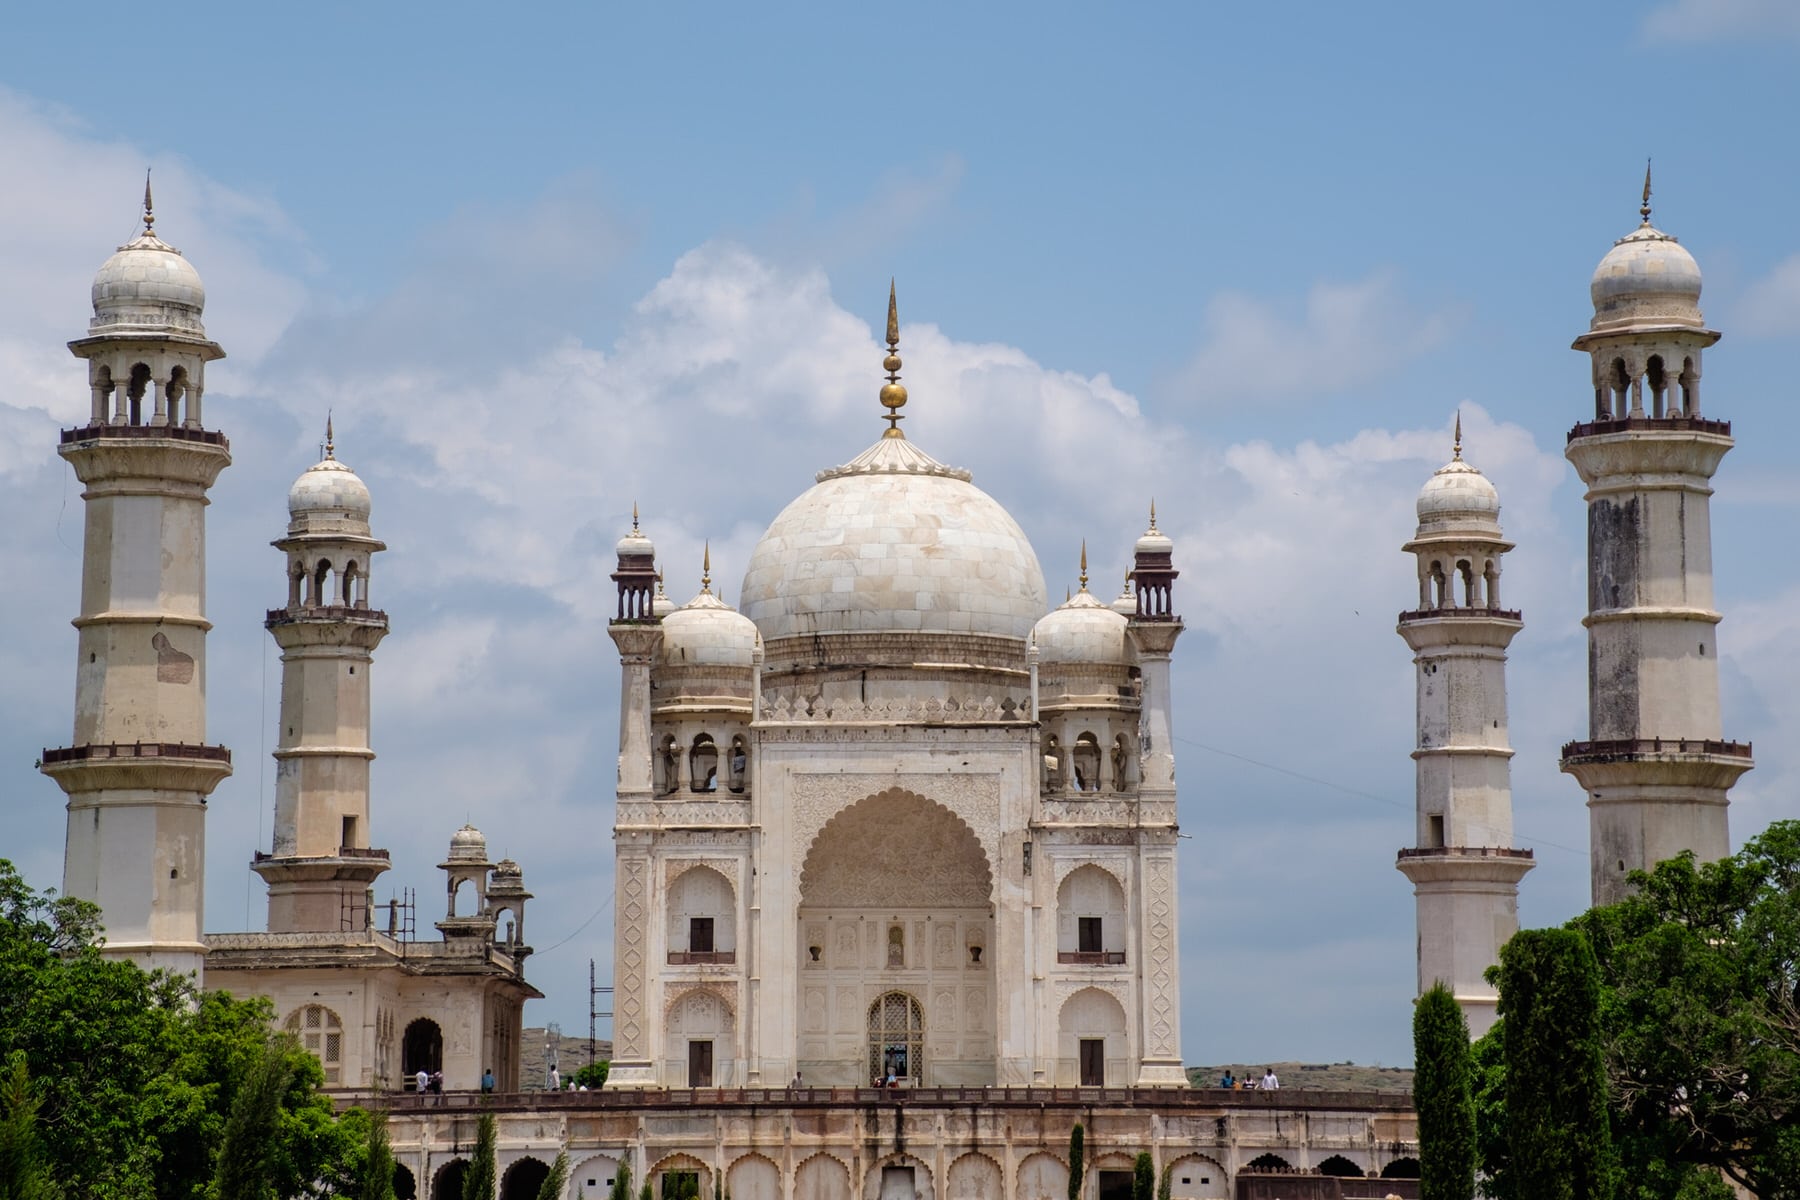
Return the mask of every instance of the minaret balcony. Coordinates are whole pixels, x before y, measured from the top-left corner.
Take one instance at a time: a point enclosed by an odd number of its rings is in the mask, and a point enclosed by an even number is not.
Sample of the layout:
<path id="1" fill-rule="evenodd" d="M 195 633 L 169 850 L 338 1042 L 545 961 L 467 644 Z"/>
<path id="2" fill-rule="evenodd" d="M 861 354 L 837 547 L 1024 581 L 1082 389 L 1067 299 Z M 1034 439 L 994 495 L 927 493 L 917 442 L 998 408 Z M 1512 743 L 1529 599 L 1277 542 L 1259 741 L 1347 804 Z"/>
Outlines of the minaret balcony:
<path id="1" fill-rule="evenodd" d="M 224 433 L 180 425 L 142 424 L 103 424 L 61 430 L 59 443 L 66 445 L 105 440 L 173 440 L 199 443 L 229 450 L 229 442 Z"/>
<path id="2" fill-rule="evenodd" d="M 1450 606 L 1439 608 L 1403 611 L 1397 618 L 1399 622 L 1408 622 L 1435 619 L 1469 620 L 1480 619 L 1522 622 L 1521 610 L 1508 610 L 1495 608 Z"/>
<path id="3" fill-rule="evenodd" d="M 1669 758 L 1686 757 L 1723 758 L 1750 761 L 1753 756 L 1751 743 L 1703 739 L 1640 738 L 1636 739 L 1612 739 L 1569 742 L 1562 747 L 1561 756 L 1564 766 Z"/>
<path id="4" fill-rule="evenodd" d="M 1506 858 L 1528 860 L 1534 860 L 1534 851 L 1528 848 L 1517 848 L 1477 846 L 1473 847 L 1433 847 L 1403 848 L 1397 853 L 1400 860 L 1415 858 L 1449 857 Z"/>
<path id="5" fill-rule="evenodd" d="M 333 622 L 347 621 L 365 624 L 387 626 L 388 617 L 384 610 L 353 606 L 331 605 L 327 606 L 299 606 L 266 610 L 265 627 L 270 627 L 304 621 Z"/>
<path id="6" fill-rule="evenodd" d="M 40 769 L 69 793 L 151 787 L 207 794 L 232 772 L 231 753 L 225 746 L 140 742 L 125 744 L 89 744 L 41 750 Z"/>
<path id="7" fill-rule="evenodd" d="M 1569 443 L 1582 438 L 1634 432 L 1692 432 L 1716 436 L 1729 437 L 1731 432 L 1730 422 L 1696 417 L 1678 416 L 1660 418 L 1641 416 L 1579 423 L 1572 427 L 1568 435 Z"/>

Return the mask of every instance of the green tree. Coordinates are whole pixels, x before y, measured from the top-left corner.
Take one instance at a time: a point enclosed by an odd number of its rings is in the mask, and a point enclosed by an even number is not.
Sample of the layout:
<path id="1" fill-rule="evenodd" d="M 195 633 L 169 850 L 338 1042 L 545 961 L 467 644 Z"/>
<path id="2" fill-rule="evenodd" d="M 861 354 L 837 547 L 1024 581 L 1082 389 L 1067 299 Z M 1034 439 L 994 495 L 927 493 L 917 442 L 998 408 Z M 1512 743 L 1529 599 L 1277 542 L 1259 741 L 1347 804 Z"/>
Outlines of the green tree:
<path id="1" fill-rule="evenodd" d="M 1154 1162 L 1150 1153 L 1146 1151 L 1138 1154 L 1134 1162 L 1132 1189 L 1132 1200 L 1154 1200 L 1154 1193 L 1156 1184 Z"/>
<path id="2" fill-rule="evenodd" d="M 1499 1011 L 1504 1020 L 1505 1124 L 1508 1159 L 1508 1195 L 1516 1200 L 1613 1200 L 1615 1168 L 1607 1108 L 1607 1085 L 1599 1013 L 1599 970 L 1588 938 L 1578 930 L 1546 929 L 1516 933 L 1502 949 L 1498 971 Z"/>
<path id="3" fill-rule="evenodd" d="M 215 1184 L 218 1194 L 227 1200 L 279 1200 L 275 1188 L 277 1137 L 281 1106 L 296 1066 L 287 1050 L 291 1048 L 272 1038 L 250 1065 L 232 1103 L 215 1168 Z"/>
<path id="4" fill-rule="evenodd" d="M 608 1196 L 608 1200 L 635 1200 L 631 1184 L 631 1168 L 629 1162 L 622 1156 L 619 1162 L 612 1186 Z"/>
<path id="5" fill-rule="evenodd" d="M 1467 1020 L 1450 990 L 1440 981 L 1421 995 L 1415 1007 L 1413 1026 L 1415 1061 L 1413 1096 L 1419 1131 L 1421 1177 L 1420 1200 L 1474 1200 L 1476 1166 L 1476 1121 Z"/>
<path id="6" fill-rule="evenodd" d="M 496 1120 L 492 1109 L 484 1108 L 478 1119 L 476 1139 L 464 1177 L 462 1200 L 494 1200 L 497 1177 Z"/>
<path id="7" fill-rule="evenodd" d="M 272 1010 L 265 1000 L 240 1001 L 222 992 L 197 993 L 190 981 L 102 958 L 97 949 L 98 913 L 92 904 L 31 890 L 10 863 L 0 860 L 0 1045 L 23 1053 L 36 1101 L 41 1148 L 51 1174 L 69 1195 L 98 1200 L 212 1200 L 219 1155 L 239 1092 L 268 1051 Z M 328 1100 L 319 1093 L 323 1075 L 315 1059 L 295 1046 L 282 1051 L 293 1065 L 276 1111 L 266 1163 L 274 1191 L 284 1197 L 322 1196 L 340 1179 L 349 1150 Z"/>
<path id="8" fill-rule="evenodd" d="M 567 1182 L 569 1171 L 568 1154 L 560 1151 L 538 1191 L 537 1200 L 562 1200 L 562 1194 Z"/>
<path id="9" fill-rule="evenodd" d="M 592 1090 L 597 1090 L 604 1086 L 608 1076 L 610 1065 L 609 1060 L 599 1060 L 579 1068 L 570 1079 L 571 1084 L 577 1088 L 585 1086 Z"/>
<path id="10" fill-rule="evenodd" d="M 1165 1163 L 1161 1176 L 1156 1196 L 1158 1200 L 1172 1200 L 1172 1163 Z"/>
<path id="11" fill-rule="evenodd" d="M 358 1176 L 358 1186 L 355 1193 L 359 1200 L 395 1200 L 394 1178 L 396 1173 L 389 1135 L 387 1110 L 376 1109 L 367 1113 L 368 1129 L 364 1139 L 364 1158 Z"/>
<path id="12" fill-rule="evenodd" d="M 1078 1121 L 1071 1131 L 1068 1156 L 1069 1160 L 1068 1200 L 1081 1200 L 1084 1175 L 1084 1128 Z"/>
<path id="13" fill-rule="evenodd" d="M 1774 822 L 1735 856 L 1700 865 L 1688 854 L 1631 877 L 1635 892 L 1620 903 L 1592 910 L 1571 923 L 1591 938 L 1602 975 L 1608 1073 L 1615 1096 L 1615 1130 L 1636 1198 L 1691 1196 L 1716 1190 L 1719 1171 L 1764 1200 L 1800 1198 L 1800 822 Z"/>
<path id="14" fill-rule="evenodd" d="M 22 1051 L 13 1051 L 0 1074 L 0 1200 L 54 1200 L 62 1194 L 51 1174 L 37 1126 L 38 1101 L 33 1092 L 25 1057 Z"/>

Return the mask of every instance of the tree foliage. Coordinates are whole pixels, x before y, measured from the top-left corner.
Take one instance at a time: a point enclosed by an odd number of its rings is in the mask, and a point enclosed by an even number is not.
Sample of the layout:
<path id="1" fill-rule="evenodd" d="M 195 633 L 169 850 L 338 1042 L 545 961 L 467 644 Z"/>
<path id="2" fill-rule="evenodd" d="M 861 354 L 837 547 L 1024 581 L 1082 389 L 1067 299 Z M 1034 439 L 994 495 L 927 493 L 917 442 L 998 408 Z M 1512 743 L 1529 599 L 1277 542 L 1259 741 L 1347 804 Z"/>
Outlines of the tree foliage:
<path id="1" fill-rule="evenodd" d="M 1080 1200 L 1084 1175 L 1084 1128 L 1078 1121 L 1072 1128 L 1069 1144 L 1069 1176 L 1067 1192 L 1068 1200 Z"/>
<path id="2" fill-rule="evenodd" d="M 570 1167 L 566 1150 L 558 1154 L 538 1191 L 537 1200 L 562 1200 L 562 1194 L 567 1182 Z"/>
<path id="3" fill-rule="evenodd" d="M 476 1139 L 463 1180 L 463 1200 L 494 1200 L 497 1182 L 497 1141 L 496 1118 L 491 1109 L 484 1108 L 478 1119 Z"/>
<path id="4" fill-rule="evenodd" d="M 1173 1163 L 1165 1163 L 1156 1195 L 1157 1200 L 1172 1200 L 1173 1172 Z"/>
<path id="5" fill-rule="evenodd" d="M 218 1196 L 232 1200 L 279 1200 L 274 1183 L 278 1145 L 278 1127 L 282 1102 L 296 1067 L 291 1052 L 294 1048 L 291 1037 L 269 1039 L 258 1056 L 250 1063 L 230 1109 L 215 1168 L 215 1184 Z"/>
<path id="6" fill-rule="evenodd" d="M 1155 1200 L 1155 1175 L 1154 1160 L 1149 1152 L 1143 1151 L 1138 1153 L 1134 1161 L 1132 1188 L 1132 1200 Z"/>
<path id="7" fill-rule="evenodd" d="M 1415 1058 L 1413 1085 L 1414 1108 L 1418 1118 L 1421 1168 L 1420 1200 L 1474 1200 L 1476 1165 L 1476 1124 L 1469 1039 L 1466 1018 L 1448 987 L 1439 982 L 1425 992 L 1415 1006 L 1413 1027 Z"/>
<path id="8" fill-rule="evenodd" d="M 636 1200 L 632 1188 L 630 1162 L 622 1156 L 618 1164 L 617 1170 L 607 1200 Z"/>
<path id="9" fill-rule="evenodd" d="M 610 1062 L 606 1060 L 599 1060 L 583 1066 L 576 1071 L 569 1081 L 575 1088 L 585 1086 L 592 1090 L 597 1090 L 604 1086 L 609 1074 Z"/>
<path id="10" fill-rule="evenodd" d="M 239 1000 L 220 992 L 196 993 L 191 981 L 104 958 L 98 951 L 98 910 L 90 903 L 31 890 L 9 862 L 0 859 L 0 1044 L 24 1055 L 44 1162 L 68 1195 L 100 1200 L 216 1200 L 216 1178 L 232 1112 L 270 1053 L 271 1009 L 265 1000 Z M 269 1144 L 259 1151 L 270 1187 L 283 1198 L 333 1195 L 348 1148 L 321 1087 L 323 1076 L 315 1058 L 285 1042 L 270 1070 L 287 1076 L 269 1120 Z"/>
<path id="11" fill-rule="evenodd" d="M 1587 937 L 1576 929 L 1522 930 L 1503 946 L 1498 970 L 1499 1010 L 1504 1022 L 1503 1045 L 1505 1063 L 1504 1124 L 1508 1156 L 1507 1195 L 1514 1200 L 1612 1200 L 1616 1174 L 1607 1107 L 1607 1085 L 1600 1028 L 1598 968 Z"/>
<path id="12" fill-rule="evenodd" d="M 37 1113 L 40 1105 L 34 1093 L 25 1057 L 22 1051 L 13 1051 L 0 1070 L 0 1200 L 57 1200 L 61 1191 L 52 1176 L 37 1125 Z"/>
<path id="13" fill-rule="evenodd" d="M 356 1173 L 357 1187 L 355 1194 L 358 1200 L 395 1200 L 395 1181 L 396 1168 L 392 1153 L 388 1127 L 388 1114 L 384 1108 L 371 1111 L 355 1110 L 367 1122 L 367 1131 L 363 1138 L 363 1159 Z"/>
<path id="14" fill-rule="evenodd" d="M 1719 1170 L 1763 1200 L 1800 1199 L 1800 822 L 1774 822 L 1735 856 L 1701 865 L 1688 854 L 1631 876 L 1634 893 L 1620 903 L 1591 910 L 1571 923 L 1591 938 L 1601 974 L 1607 1071 L 1615 1099 L 1615 1127 L 1635 1196 L 1646 1200 L 1716 1191 Z"/>

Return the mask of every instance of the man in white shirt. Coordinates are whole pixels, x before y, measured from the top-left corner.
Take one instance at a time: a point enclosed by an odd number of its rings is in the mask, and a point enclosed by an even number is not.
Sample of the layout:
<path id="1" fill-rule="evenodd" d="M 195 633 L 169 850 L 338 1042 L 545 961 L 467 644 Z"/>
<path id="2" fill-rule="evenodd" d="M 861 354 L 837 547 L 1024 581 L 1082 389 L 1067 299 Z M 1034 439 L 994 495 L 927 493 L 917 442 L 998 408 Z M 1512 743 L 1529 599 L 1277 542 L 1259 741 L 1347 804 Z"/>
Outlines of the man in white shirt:
<path id="1" fill-rule="evenodd" d="M 1279 1082 L 1272 1066 L 1268 1067 L 1260 1085 L 1263 1090 L 1277 1090 L 1279 1087 Z"/>
<path id="2" fill-rule="evenodd" d="M 427 1093 L 429 1086 L 429 1073 L 422 1068 L 417 1072 L 415 1080 L 417 1093 L 422 1096 Z"/>

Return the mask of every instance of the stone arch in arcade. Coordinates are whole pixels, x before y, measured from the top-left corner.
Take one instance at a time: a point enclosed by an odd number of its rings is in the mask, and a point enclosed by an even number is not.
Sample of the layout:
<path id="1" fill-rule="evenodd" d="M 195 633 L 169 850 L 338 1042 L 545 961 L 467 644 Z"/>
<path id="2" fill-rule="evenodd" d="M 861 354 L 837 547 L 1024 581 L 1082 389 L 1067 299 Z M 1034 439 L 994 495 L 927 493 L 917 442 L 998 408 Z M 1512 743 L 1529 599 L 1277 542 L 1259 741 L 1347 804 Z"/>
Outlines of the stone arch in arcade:
<path id="1" fill-rule="evenodd" d="M 549 1165 L 534 1156 L 527 1156 L 517 1159 L 505 1168 L 500 1181 L 499 1200 L 535 1200 L 549 1173 Z"/>
<path id="2" fill-rule="evenodd" d="M 897 787 L 860 799 L 827 820 L 808 848 L 800 873 L 797 924 L 799 1065 L 808 1082 L 826 1086 L 868 1086 L 874 1075 L 872 1015 L 889 994 L 902 994 L 914 1008 L 902 1014 L 908 1022 L 907 1083 L 914 1086 L 975 1086 L 995 1083 L 995 993 L 991 960 L 981 953 L 993 940 L 993 871 L 975 831 L 948 807 Z"/>

